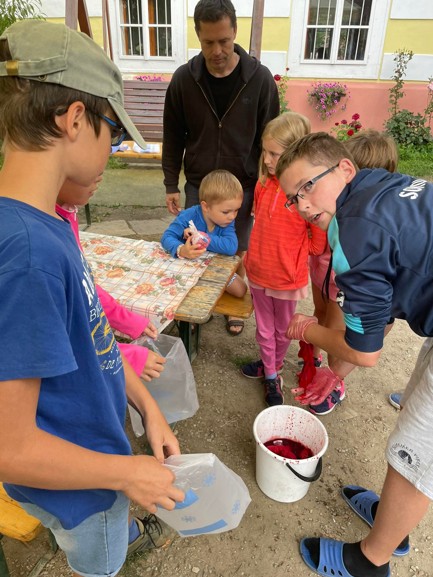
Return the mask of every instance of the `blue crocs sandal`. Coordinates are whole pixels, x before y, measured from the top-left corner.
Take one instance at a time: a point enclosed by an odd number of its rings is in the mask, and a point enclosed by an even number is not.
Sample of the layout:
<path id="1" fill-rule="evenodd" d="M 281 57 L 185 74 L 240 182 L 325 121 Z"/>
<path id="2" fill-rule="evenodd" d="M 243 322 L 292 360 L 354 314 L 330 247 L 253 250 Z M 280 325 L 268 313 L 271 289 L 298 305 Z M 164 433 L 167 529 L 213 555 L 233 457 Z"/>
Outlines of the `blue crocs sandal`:
<path id="1" fill-rule="evenodd" d="M 379 502 L 379 496 L 372 491 L 360 486 L 348 485 L 341 489 L 341 494 L 343 498 L 352 510 L 371 527 L 373 526 L 374 520 L 371 513 L 372 507 L 375 503 Z M 394 551 L 393 556 L 402 556 L 407 555 L 410 551 L 410 543 L 402 547 L 397 547 Z M 364 491 L 349 498 L 345 493 L 345 489 L 349 489 L 355 491 Z"/>
<path id="2" fill-rule="evenodd" d="M 344 542 L 334 540 L 325 538 L 320 538 L 320 551 L 319 564 L 316 568 L 311 558 L 310 553 L 305 543 L 306 539 L 302 539 L 300 545 L 300 552 L 303 559 L 306 564 L 310 569 L 323 577 L 353 577 L 347 570 L 344 564 L 343 557 L 343 548 Z M 391 577 L 391 573 L 389 569 L 387 577 Z"/>

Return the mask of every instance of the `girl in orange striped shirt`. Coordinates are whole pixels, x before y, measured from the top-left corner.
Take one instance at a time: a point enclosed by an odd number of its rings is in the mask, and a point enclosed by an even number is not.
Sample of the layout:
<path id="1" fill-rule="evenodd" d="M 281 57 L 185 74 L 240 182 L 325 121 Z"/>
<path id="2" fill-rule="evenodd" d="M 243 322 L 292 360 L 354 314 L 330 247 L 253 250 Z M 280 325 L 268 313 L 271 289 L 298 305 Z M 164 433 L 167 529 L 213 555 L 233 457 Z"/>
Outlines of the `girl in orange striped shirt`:
<path id="1" fill-rule="evenodd" d="M 254 210 L 255 220 L 249 243 L 249 247 L 244 261 L 254 305 L 256 321 L 256 338 L 260 351 L 260 360 L 243 366 L 241 370 L 245 377 L 264 379 L 266 403 L 270 406 L 284 403 L 282 391 L 283 381 L 280 374 L 290 341 L 286 336 L 287 327 L 295 311 L 297 302 L 308 295 L 308 254 L 322 254 L 326 245 L 326 233 L 302 219 L 296 210 L 290 211 L 285 207 L 286 198 L 275 175 L 275 169 L 280 156 L 289 144 L 310 132 L 310 124 L 308 119 L 302 115 L 292 112 L 287 112 L 270 121 L 265 127 L 262 137 L 262 153 L 260 161 L 260 177 L 255 189 Z"/>

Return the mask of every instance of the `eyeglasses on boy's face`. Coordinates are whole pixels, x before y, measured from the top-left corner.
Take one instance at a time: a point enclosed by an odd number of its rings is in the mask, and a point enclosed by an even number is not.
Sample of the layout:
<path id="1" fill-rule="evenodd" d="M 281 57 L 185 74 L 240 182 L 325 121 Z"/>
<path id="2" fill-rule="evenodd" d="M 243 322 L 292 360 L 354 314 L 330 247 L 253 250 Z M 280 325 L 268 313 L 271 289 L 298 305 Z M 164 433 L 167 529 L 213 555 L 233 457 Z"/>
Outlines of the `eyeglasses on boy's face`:
<path id="1" fill-rule="evenodd" d="M 118 146 L 126 139 L 127 133 L 124 127 L 115 121 L 106 116 L 101 114 L 96 114 L 98 116 L 110 125 L 111 129 L 111 146 Z"/>
<path id="2" fill-rule="evenodd" d="M 301 186 L 296 194 L 292 196 L 287 196 L 287 200 L 284 206 L 288 209 L 291 210 L 292 207 L 298 204 L 298 198 L 305 199 L 305 196 L 311 193 L 315 183 L 319 180 L 324 177 L 340 165 L 337 162 L 337 164 L 329 168 L 315 177 L 311 179 L 306 182 Z"/>

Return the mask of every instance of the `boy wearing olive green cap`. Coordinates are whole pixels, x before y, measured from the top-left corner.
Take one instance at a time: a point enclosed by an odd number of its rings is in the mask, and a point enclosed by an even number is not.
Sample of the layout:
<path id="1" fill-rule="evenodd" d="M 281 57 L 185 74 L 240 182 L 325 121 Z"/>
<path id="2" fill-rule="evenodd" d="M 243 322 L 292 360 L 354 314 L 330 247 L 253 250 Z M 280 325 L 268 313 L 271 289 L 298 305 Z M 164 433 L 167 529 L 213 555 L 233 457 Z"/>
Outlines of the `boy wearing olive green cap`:
<path id="1" fill-rule="evenodd" d="M 174 477 L 162 464 L 165 455 L 180 453 L 178 443 L 157 406 L 129 365 L 123 360 L 98 299 L 89 267 L 79 250 L 69 225 L 55 213 L 55 201 L 66 178 L 86 188 L 103 171 L 112 146 L 128 133 L 141 147 L 145 144 L 123 108 L 122 79 L 119 70 L 89 37 L 60 25 L 35 20 L 16 22 L 0 36 L 0 137 L 3 141 L 4 165 L 0 175 L 0 344 L 0 478 L 10 496 L 52 530 L 75 575 L 90 577 L 117 575 L 128 551 L 166 543 L 163 530 L 153 515 L 129 524 L 133 539 L 128 539 L 129 498 L 154 514 L 158 505 L 170 509 L 185 496 L 173 485 Z M 141 412 L 154 456 L 132 456 L 124 425 L 127 400 Z"/>

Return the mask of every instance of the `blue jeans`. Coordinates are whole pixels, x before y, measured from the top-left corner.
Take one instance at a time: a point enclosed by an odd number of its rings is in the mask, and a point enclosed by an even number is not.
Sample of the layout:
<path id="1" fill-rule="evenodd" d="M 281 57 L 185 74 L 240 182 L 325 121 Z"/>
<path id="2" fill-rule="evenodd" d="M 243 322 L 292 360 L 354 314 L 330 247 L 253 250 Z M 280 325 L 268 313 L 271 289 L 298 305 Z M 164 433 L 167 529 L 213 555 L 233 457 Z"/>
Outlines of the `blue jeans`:
<path id="1" fill-rule="evenodd" d="M 85 577 L 114 577 L 121 569 L 126 558 L 128 543 L 128 528 L 129 500 L 123 493 L 118 492 L 116 500 L 112 507 L 108 510 L 93 514 L 77 526 L 70 530 L 64 530 L 57 518 L 34 504 L 24 503 L 19 503 L 29 514 L 39 519 L 43 525 L 52 531 L 60 548 L 64 551 L 71 569 L 76 573 Z"/>

